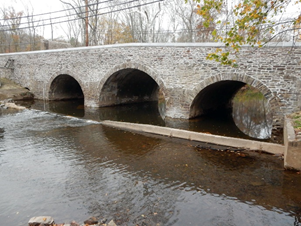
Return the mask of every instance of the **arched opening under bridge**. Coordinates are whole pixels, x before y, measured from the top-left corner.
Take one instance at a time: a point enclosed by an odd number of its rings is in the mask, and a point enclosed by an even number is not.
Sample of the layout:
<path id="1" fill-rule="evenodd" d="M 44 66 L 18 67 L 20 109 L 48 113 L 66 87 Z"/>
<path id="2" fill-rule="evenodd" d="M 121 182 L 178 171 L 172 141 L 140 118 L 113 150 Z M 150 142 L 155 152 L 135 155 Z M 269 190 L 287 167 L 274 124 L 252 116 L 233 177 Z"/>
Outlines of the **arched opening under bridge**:
<path id="1" fill-rule="evenodd" d="M 107 80 L 103 86 L 101 92 L 100 98 L 100 102 L 102 106 L 110 106 L 115 105 L 135 103 L 144 102 L 157 101 L 158 95 L 159 87 L 155 80 L 146 73 L 142 71 L 137 69 L 127 68 L 118 71 L 112 74 Z"/>
<path id="2" fill-rule="evenodd" d="M 54 112 L 81 117 L 85 116 L 84 103 L 84 95 L 81 87 L 77 80 L 71 76 L 67 74 L 60 74 L 53 80 L 50 86 L 49 93 L 49 100 L 51 100 L 51 103 L 49 103 L 49 110 Z"/>
<path id="3" fill-rule="evenodd" d="M 49 92 L 49 100 L 65 100 L 80 99 L 84 102 L 84 95 L 81 87 L 79 83 L 71 76 L 66 74 L 62 74 L 60 75 L 59 75 L 52 81 Z"/>
<path id="4" fill-rule="evenodd" d="M 121 105 L 123 106 L 127 105 L 127 107 L 120 107 L 118 111 L 119 119 L 121 114 L 124 108 L 124 116 L 128 115 L 129 109 L 128 105 L 137 105 L 134 107 L 130 107 L 131 114 L 134 119 L 138 122 L 155 121 L 159 121 L 154 118 L 164 117 L 165 105 L 164 95 L 157 82 L 150 75 L 143 71 L 135 68 L 126 68 L 117 71 L 110 75 L 102 86 L 100 96 L 100 106 L 104 107 Z M 123 119 L 129 121 L 135 121 L 132 119 Z M 159 124 L 162 124 L 162 118 Z M 145 119 L 150 118 L 147 120 Z"/>
<path id="5" fill-rule="evenodd" d="M 219 127 L 219 125 L 223 125 L 223 132 L 220 132 L 220 135 L 226 135 L 237 134 L 238 131 L 243 133 L 251 137 L 261 139 L 267 139 L 271 137 L 272 123 L 272 114 L 269 110 L 268 103 L 262 92 L 254 87 L 250 86 L 243 82 L 230 80 L 226 80 L 222 81 L 219 81 L 209 85 L 199 92 L 194 99 L 190 107 L 190 118 L 203 118 L 203 124 L 206 124 L 206 120 L 208 120 L 207 127 Z M 213 118 L 217 124 L 210 124 Z M 219 128 L 214 128 L 218 130 Z"/>

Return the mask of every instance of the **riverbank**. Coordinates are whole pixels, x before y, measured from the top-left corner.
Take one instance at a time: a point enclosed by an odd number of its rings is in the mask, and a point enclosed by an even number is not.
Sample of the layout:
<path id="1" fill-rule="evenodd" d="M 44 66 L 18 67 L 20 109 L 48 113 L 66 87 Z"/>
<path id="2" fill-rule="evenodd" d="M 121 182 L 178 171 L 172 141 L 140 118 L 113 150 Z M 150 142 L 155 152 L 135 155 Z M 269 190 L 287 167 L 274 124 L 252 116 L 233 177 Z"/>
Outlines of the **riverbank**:
<path id="1" fill-rule="evenodd" d="M 0 101 L 9 100 L 29 100 L 34 98 L 34 95 L 27 89 L 21 86 L 6 78 L 0 78 Z"/>

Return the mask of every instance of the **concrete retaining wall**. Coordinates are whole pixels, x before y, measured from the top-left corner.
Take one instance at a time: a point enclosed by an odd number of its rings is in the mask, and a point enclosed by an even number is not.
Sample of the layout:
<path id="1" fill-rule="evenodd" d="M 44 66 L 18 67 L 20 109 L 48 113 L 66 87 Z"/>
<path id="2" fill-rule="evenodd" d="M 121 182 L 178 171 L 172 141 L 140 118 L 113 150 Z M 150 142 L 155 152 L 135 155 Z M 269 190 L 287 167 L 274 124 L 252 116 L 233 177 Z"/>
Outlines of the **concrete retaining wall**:
<path id="1" fill-rule="evenodd" d="M 285 147 L 284 158 L 284 166 L 286 169 L 301 170 L 301 140 L 296 137 L 295 131 L 293 127 L 293 123 L 291 119 L 286 117 L 285 116 L 284 131 L 284 143 Z"/>
<path id="2" fill-rule="evenodd" d="M 102 122 L 102 125 L 133 131 L 138 132 L 143 132 L 172 137 L 190 140 L 204 142 L 226 146 L 247 149 L 254 150 L 258 150 L 266 152 L 273 154 L 282 155 L 284 152 L 284 146 L 282 145 L 270 143 L 256 141 L 236 138 L 229 137 L 225 137 L 216 135 L 202 133 L 170 128 L 144 124 L 130 123 L 125 122 L 109 121 L 107 120 Z"/>

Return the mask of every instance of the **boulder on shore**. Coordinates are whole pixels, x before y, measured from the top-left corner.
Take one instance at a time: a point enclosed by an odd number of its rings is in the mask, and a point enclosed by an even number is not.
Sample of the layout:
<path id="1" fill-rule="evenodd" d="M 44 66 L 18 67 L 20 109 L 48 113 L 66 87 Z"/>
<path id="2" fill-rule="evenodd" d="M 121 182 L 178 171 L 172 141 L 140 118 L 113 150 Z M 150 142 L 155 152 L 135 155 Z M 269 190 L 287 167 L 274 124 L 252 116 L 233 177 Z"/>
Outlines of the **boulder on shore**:
<path id="1" fill-rule="evenodd" d="M 17 105 L 14 103 L 9 102 L 3 103 L 1 105 L 1 101 L 0 103 L 0 107 L 2 107 L 6 109 L 8 108 L 12 108 L 18 110 L 22 110 L 27 109 L 25 107 Z"/>

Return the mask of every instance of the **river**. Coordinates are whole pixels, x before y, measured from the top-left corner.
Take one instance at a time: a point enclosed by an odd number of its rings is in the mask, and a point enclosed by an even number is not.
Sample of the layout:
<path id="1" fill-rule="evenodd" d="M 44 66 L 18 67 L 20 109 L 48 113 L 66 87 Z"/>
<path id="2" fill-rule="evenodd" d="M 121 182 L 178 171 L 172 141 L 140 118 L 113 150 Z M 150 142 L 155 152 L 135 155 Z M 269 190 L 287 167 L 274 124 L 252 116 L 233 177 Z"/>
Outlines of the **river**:
<path id="1" fill-rule="evenodd" d="M 217 151 L 199 148 L 196 143 L 164 137 L 137 134 L 103 126 L 98 122 L 104 119 L 118 119 L 127 112 L 132 121 L 143 123 L 151 122 L 159 125 L 186 128 L 197 128 L 195 122 L 205 121 L 200 119 L 194 121 L 172 120 L 164 120 L 145 106 L 143 117 L 133 116 L 133 108 L 122 107 L 118 109 L 106 108 L 99 111 L 82 107 L 76 104 L 63 109 L 66 103 L 57 103 L 50 105 L 43 102 L 30 103 L 31 109 L 18 112 L 5 110 L 0 116 L 0 189 L 1 193 L 0 212 L 0 225 L 11 226 L 24 226 L 32 216 L 51 215 L 57 223 L 68 223 L 72 220 L 81 223 L 90 216 L 100 218 L 114 219 L 117 225 L 253 225 L 295 225 L 301 225 L 301 175 L 297 172 L 283 170 L 283 160 L 279 157 L 257 152 L 241 152 Z M 218 133 L 223 134 L 229 130 L 216 123 Z M 237 130 L 230 132 L 235 136 L 241 132 Z"/>

